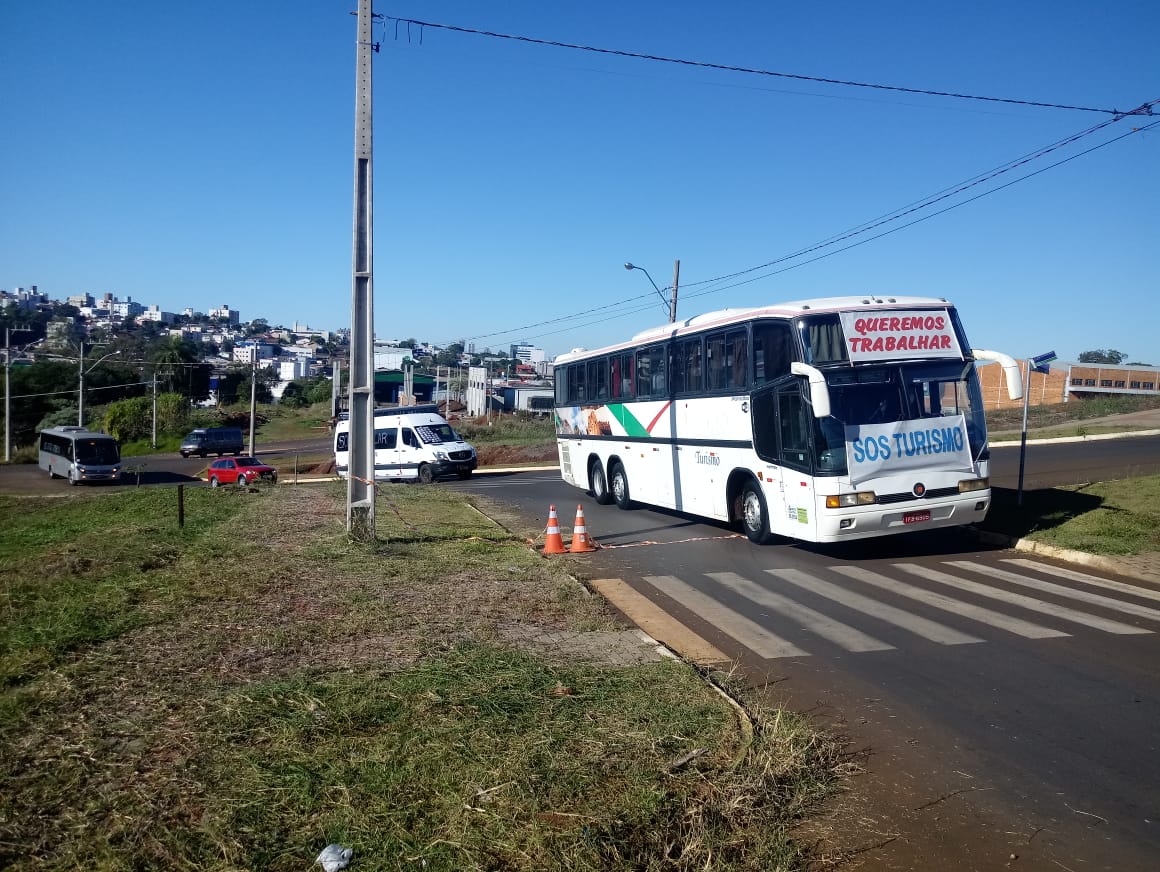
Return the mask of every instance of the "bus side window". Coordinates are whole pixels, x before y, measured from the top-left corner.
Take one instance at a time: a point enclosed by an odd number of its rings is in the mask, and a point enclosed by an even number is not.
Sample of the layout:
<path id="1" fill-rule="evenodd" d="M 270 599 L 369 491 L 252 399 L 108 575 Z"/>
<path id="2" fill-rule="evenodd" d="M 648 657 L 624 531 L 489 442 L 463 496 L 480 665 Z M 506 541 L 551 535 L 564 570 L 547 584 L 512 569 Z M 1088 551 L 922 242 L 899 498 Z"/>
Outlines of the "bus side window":
<path id="1" fill-rule="evenodd" d="M 402 438 L 403 444 L 412 447 L 419 447 L 419 442 L 415 434 L 411 428 L 403 428 L 402 433 Z"/>
<path id="2" fill-rule="evenodd" d="M 586 401 L 585 380 L 585 363 L 579 363 L 568 367 L 567 371 L 568 387 L 567 395 L 570 404 L 581 404 Z"/>
<path id="3" fill-rule="evenodd" d="M 727 387 L 725 378 L 726 366 L 726 340 L 723 334 L 706 337 L 705 347 L 706 365 L 706 388 L 711 391 L 719 390 Z"/>
<path id="4" fill-rule="evenodd" d="M 604 358 L 588 361 L 587 383 L 590 399 L 594 401 L 600 401 L 608 399 L 608 360 Z"/>
<path id="5" fill-rule="evenodd" d="M 734 388 L 744 388 L 748 386 L 748 336 L 745 330 L 728 333 L 726 350 L 728 371 L 727 378 L 727 387 Z"/>
<path id="6" fill-rule="evenodd" d="M 377 450 L 392 449 L 396 448 L 397 432 L 396 428 L 390 428 L 388 429 L 380 429 L 375 431 L 375 447 Z"/>
<path id="7" fill-rule="evenodd" d="M 757 323 L 754 328 L 755 384 L 760 384 L 774 380 L 788 374 L 792 356 L 792 334 L 789 324 L 776 322 Z"/>
<path id="8" fill-rule="evenodd" d="M 636 396 L 646 398 L 651 396 L 651 370 L 650 359 L 648 350 L 637 352 L 636 359 L 637 359 L 636 370 L 637 381 Z"/>
<path id="9" fill-rule="evenodd" d="M 620 393 L 621 398 L 626 399 L 632 399 L 633 395 L 634 379 L 633 375 L 634 365 L 634 357 L 631 353 L 627 353 L 621 356 L 621 367 L 620 380 L 621 384 Z"/>
<path id="10" fill-rule="evenodd" d="M 677 380 L 673 391 L 681 390 L 690 392 L 701 391 L 703 386 L 702 377 L 703 370 L 702 359 L 702 347 L 700 337 L 679 343 L 673 343 L 677 350 L 674 362 L 674 375 Z"/>

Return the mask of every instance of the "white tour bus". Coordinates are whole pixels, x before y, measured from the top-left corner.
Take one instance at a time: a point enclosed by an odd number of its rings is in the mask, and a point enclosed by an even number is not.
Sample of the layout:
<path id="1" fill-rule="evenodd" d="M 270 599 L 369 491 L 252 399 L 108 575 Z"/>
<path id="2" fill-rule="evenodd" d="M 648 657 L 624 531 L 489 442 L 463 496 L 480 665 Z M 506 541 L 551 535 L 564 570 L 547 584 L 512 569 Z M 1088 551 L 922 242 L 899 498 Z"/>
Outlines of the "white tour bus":
<path id="1" fill-rule="evenodd" d="M 62 426 L 44 430 L 40 433 L 38 461 L 40 469 L 48 471 L 50 478 L 64 477 L 74 486 L 84 482 L 107 481 L 118 481 L 121 470 L 121 459 L 117 442 L 111 435 L 90 431 L 80 426 Z"/>
<path id="2" fill-rule="evenodd" d="M 555 359 L 556 423 L 562 478 L 591 492 L 597 502 L 627 508 L 636 501 L 741 525 L 750 540 L 761 544 L 778 535 L 814 542 L 834 542 L 980 521 L 990 505 L 988 442 L 976 361 L 993 360 L 1002 364 L 1011 398 L 1023 396 L 1017 363 L 1007 355 L 970 349 L 953 305 L 943 299 L 838 297 L 714 312 L 645 331 L 628 342 L 595 351 L 577 349 Z"/>
<path id="3" fill-rule="evenodd" d="M 433 405 L 381 408 L 374 410 L 375 448 L 375 480 L 416 479 L 426 484 L 438 477 L 454 474 L 461 479 L 468 479 L 478 464 L 475 449 L 462 440 Z M 345 415 L 335 426 L 334 449 L 336 473 L 345 478 L 349 469 L 349 421 Z"/>

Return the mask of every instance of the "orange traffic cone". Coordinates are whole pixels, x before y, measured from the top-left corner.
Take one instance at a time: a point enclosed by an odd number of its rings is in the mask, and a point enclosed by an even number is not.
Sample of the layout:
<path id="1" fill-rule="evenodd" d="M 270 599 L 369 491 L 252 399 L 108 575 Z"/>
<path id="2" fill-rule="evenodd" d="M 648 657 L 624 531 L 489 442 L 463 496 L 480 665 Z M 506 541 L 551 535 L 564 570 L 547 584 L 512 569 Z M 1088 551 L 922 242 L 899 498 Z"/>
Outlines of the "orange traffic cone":
<path id="1" fill-rule="evenodd" d="M 586 528 L 582 505 L 578 505 L 577 510 L 570 550 L 571 553 L 581 553 L 595 551 L 598 546 L 588 533 Z"/>
<path id="2" fill-rule="evenodd" d="M 545 542 L 542 553 L 546 555 L 553 554 L 567 553 L 562 539 L 555 505 L 551 505 L 546 530 Z"/>

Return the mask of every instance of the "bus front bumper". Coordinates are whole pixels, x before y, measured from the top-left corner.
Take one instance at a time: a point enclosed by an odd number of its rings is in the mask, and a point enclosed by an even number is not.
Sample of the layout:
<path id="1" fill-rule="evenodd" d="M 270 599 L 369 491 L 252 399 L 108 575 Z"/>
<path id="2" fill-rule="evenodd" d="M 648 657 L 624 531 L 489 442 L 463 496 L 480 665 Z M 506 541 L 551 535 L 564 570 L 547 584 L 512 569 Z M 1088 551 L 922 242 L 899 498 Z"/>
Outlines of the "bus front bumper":
<path id="1" fill-rule="evenodd" d="M 922 530 L 967 525 L 980 522 L 984 519 L 991 503 L 991 490 L 982 490 L 935 502 L 919 500 L 888 506 L 876 505 L 844 509 L 826 509 L 822 504 L 818 509 L 818 542 L 838 542 Z"/>

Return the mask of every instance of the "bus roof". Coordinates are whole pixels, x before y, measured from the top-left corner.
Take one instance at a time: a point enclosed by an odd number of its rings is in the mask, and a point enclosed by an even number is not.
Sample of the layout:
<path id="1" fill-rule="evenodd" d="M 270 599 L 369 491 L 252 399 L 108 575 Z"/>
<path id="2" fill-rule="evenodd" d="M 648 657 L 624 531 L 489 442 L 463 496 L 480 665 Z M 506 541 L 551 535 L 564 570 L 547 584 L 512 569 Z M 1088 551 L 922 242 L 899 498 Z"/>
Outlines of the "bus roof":
<path id="1" fill-rule="evenodd" d="M 74 425 L 65 425 L 42 429 L 41 434 L 46 433 L 71 438 L 91 438 L 114 439 L 114 437 L 107 433 L 95 431 L 90 431 L 87 427 Z"/>
<path id="2" fill-rule="evenodd" d="M 794 318 L 803 314 L 819 314 L 844 311 L 884 311 L 915 308 L 953 308 L 953 304 L 944 298 L 912 296 L 867 296 L 837 296 L 776 303 L 753 308 L 730 308 L 704 313 L 687 319 L 650 328 L 635 334 L 630 340 L 597 349 L 577 348 L 557 356 L 553 363 L 558 364 L 597 354 L 602 354 L 646 344 L 672 337 L 764 317 Z"/>

